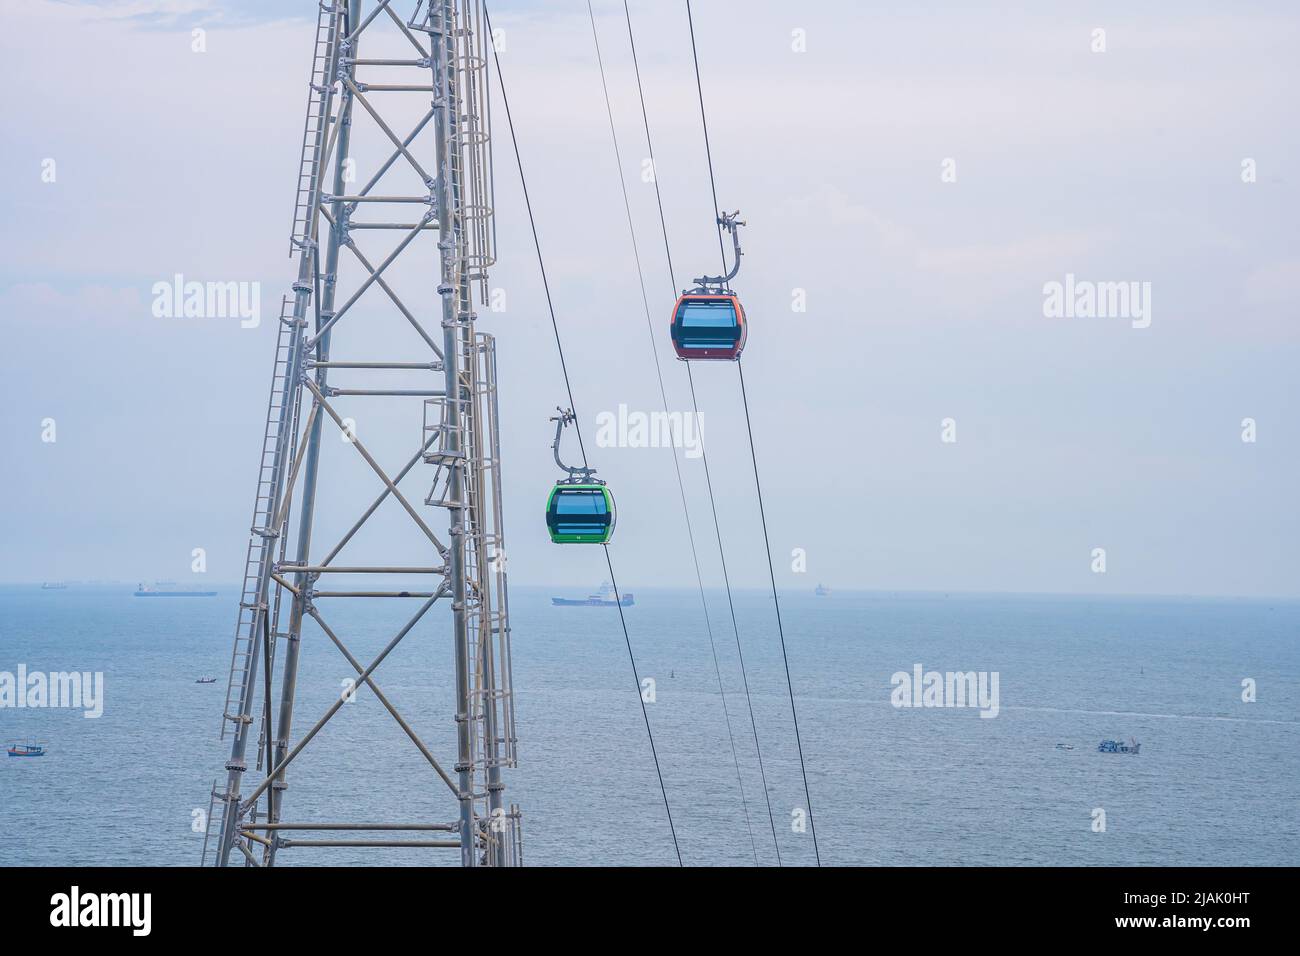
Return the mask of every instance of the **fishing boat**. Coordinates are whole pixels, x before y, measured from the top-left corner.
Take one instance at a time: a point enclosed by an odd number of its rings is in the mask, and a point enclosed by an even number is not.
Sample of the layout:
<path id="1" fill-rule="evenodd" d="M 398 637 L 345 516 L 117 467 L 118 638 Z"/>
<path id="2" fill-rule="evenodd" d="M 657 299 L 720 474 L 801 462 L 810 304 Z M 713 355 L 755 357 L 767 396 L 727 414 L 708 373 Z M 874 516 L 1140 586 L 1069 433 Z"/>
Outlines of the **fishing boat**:
<path id="1" fill-rule="evenodd" d="M 629 607 L 634 605 L 634 597 L 630 592 L 624 592 L 621 596 L 621 600 L 615 595 L 613 587 L 609 582 L 603 582 L 598 592 L 590 595 L 584 599 L 576 599 L 557 597 L 552 598 L 553 606 L 585 606 L 614 607 L 618 606 Z"/>
<path id="2" fill-rule="evenodd" d="M 175 582 L 156 582 L 152 585 L 140 584 L 134 593 L 134 597 L 210 597 L 216 595 L 217 591 L 191 591 L 179 589 Z"/>
<path id="3" fill-rule="evenodd" d="M 216 683 L 216 677 L 201 677 L 194 682 L 197 684 L 212 684 Z"/>
<path id="4" fill-rule="evenodd" d="M 33 744 L 19 744 L 15 743 L 9 745 L 7 749 L 8 756 L 13 757 L 41 757 L 45 755 L 45 750 L 43 745 Z"/>
<path id="5" fill-rule="evenodd" d="M 1141 744 L 1131 738 L 1127 744 L 1121 741 L 1108 739 L 1100 742 L 1097 750 L 1102 753 L 1139 754 Z"/>
<path id="6" fill-rule="evenodd" d="M 827 597 L 831 595 L 831 589 L 819 583 L 816 587 L 815 591 L 815 595 L 819 597 Z"/>

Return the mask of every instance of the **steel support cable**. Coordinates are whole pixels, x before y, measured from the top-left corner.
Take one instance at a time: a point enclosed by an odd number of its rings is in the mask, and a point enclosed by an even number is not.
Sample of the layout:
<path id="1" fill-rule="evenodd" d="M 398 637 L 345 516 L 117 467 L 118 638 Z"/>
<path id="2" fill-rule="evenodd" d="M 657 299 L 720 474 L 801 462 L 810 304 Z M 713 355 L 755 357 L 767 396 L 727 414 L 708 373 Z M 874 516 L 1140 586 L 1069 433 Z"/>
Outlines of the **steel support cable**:
<path id="1" fill-rule="evenodd" d="M 793 691 L 770 544 L 746 390 L 744 382 L 742 361 L 738 358 L 737 365 L 765 546 L 771 590 L 776 617 L 803 785 L 808 809 L 809 830 L 812 836 L 817 866 L 821 865 L 819 847 L 815 831 L 814 816 Z M 718 211 L 716 183 L 710 147 L 706 112 L 702 92 L 702 84 L 690 0 L 686 0 L 689 29 L 697 89 L 715 217 Z M 718 222 L 718 236 L 724 274 L 726 265 L 721 223 Z"/>
<path id="2" fill-rule="evenodd" d="M 715 220 L 720 209 L 717 194 L 706 115 L 702 92 L 702 86 L 690 0 L 686 0 L 689 30 L 698 97 L 711 187 Z M 717 225 L 720 254 L 724 276 L 727 272 L 727 268 L 721 221 Z"/>
<path id="3" fill-rule="evenodd" d="M 557 320 L 546 272 L 520 151 L 496 46 L 492 44 L 493 57 L 524 198 L 558 354 L 562 369 L 570 409 L 576 413 L 573 422 L 585 468 L 588 464 L 575 404 Z M 616 600 L 624 638 L 635 680 L 637 693 L 678 864 L 682 866 L 682 858 L 646 706 L 642 691 L 641 681 L 622 606 L 621 600 Z M 608 545 L 603 546 L 612 584 L 617 599 L 621 594 L 617 582 Z M 486 2 L 483 6 L 485 22 L 489 35 L 493 32 Z"/>
<path id="4" fill-rule="evenodd" d="M 669 412 L 666 391 L 648 300 L 643 269 L 628 195 L 609 93 L 592 5 L 588 0 L 588 7 L 596 53 L 610 128 L 617 173 L 622 194 L 637 273 L 647 330 L 650 340 L 662 405 L 666 416 Z M 757 849 L 747 804 L 733 731 L 702 579 L 702 574 L 680 466 L 675 448 L 670 447 L 695 573 L 725 719 L 747 831 L 750 838 L 754 861 L 758 865 Z"/>
<path id="5" fill-rule="evenodd" d="M 760 774 L 778 865 L 782 863 L 761 750 L 734 605 L 709 464 L 702 434 L 701 447 L 703 464 L 730 615 Z M 625 16 L 637 85 L 659 216 L 673 295 L 677 292 L 675 273 L 654 152 L 633 30 L 628 3 L 624 0 Z M 686 362 L 686 368 L 694 413 L 698 422 L 700 417 L 690 363 Z M 656 367 L 658 362 L 656 346 Z M 660 377 L 662 391 L 662 373 Z"/>

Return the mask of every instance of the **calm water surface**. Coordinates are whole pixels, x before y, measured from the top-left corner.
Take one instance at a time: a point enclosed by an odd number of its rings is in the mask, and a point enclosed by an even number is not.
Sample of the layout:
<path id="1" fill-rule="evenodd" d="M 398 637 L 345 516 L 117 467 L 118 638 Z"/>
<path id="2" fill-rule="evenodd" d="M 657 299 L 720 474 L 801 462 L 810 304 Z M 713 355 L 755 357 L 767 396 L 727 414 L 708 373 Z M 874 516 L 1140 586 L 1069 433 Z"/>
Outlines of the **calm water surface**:
<path id="1" fill-rule="evenodd" d="M 1299 864 L 1300 860 L 1300 603 L 1279 601 L 836 593 L 828 598 L 789 594 L 781 600 L 822 861 L 841 864 Z M 0 671 L 103 671 L 106 687 L 104 715 L 92 721 L 71 710 L 0 709 L 0 739 L 43 741 L 48 757 L 0 761 L 0 864 L 195 864 L 204 838 L 190 827 L 225 759 L 218 732 L 237 596 L 230 588 L 209 599 L 135 599 L 129 587 L 52 590 L 0 587 Z M 771 600 L 758 592 L 737 594 L 737 611 L 763 764 L 760 774 L 725 598 L 710 594 L 713 628 L 736 751 L 734 757 L 697 593 L 643 590 L 626 615 L 643 676 L 655 679 L 656 701 L 648 707 L 684 860 L 698 865 L 776 863 L 774 840 L 786 865 L 813 861 L 811 836 L 792 831 L 792 814 L 805 806 Z M 506 777 L 510 796 L 524 807 L 525 861 L 534 864 L 669 864 L 675 860 L 615 609 L 550 607 L 549 591 L 516 587 L 511 593 L 521 766 Z M 363 689 L 293 766 L 285 807 L 292 819 L 451 820 L 455 813 L 447 791 L 373 696 Z M 453 762 L 447 611 L 437 605 L 374 676 L 435 751 Z M 1001 713 L 983 720 L 974 709 L 896 709 L 890 705 L 891 675 L 919 663 L 927 670 L 998 671 Z M 337 650 L 314 628 L 305 635 L 295 728 L 300 733 L 326 711 L 351 671 Z M 323 611 L 358 658 L 374 656 L 414 608 L 341 602 Z M 282 851 L 281 864 L 452 864 L 450 850 L 302 850 Z M 1100 738 L 1132 736 L 1143 744 L 1138 757 L 1097 754 Z M 1244 678 L 1257 682 L 1257 702 L 1240 700 Z M 1106 833 L 1092 832 L 1093 809 L 1105 809 Z"/>

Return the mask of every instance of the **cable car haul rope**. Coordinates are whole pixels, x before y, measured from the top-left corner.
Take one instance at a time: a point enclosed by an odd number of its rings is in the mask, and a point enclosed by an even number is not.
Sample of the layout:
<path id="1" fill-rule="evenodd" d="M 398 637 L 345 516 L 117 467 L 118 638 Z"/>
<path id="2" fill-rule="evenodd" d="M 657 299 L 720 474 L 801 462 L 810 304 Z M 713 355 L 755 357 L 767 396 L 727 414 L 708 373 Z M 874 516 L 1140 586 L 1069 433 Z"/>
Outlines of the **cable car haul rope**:
<path id="1" fill-rule="evenodd" d="M 572 387 L 564 357 L 563 348 L 530 199 L 520 151 L 496 45 L 492 44 L 493 57 L 521 184 L 555 340 L 569 401 L 568 416 L 574 425 L 585 469 L 587 465 L 585 450 L 574 407 Z M 639 701 L 678 865 L 682 866 L 682 858 L 651 727 L 641 691 L 640 675 L 628 632 L 621 600 L 616 602 L 634 679 L 636 694 Z M 607 543 L 603 543 L 614 594 L 621 594 L 617 581 Z M 492 31 L 490 15 L 485 2 L 484 17 L 490 36 Z"/>
<path id="2" fill-rule="evenodd" d="M 691 552 L 705 628 L 711 652 L 728 741 L 731 749 L 739 796 L 754 863 L 758 865 L 758 852 L 744 787 L 744 780 L 740 768 L 735 736 L 719 659 L 708 610 L 699 558 L 680 464 L 675 450 L 669 444 L 668 449 L 674 468 L 688 541 Z M 658 334 L 651 313 L 626 183 L 622 171 L 623 167 L 608 89 L 597 28 L 590 0 L 588 0 L 588 9 L 610 130 L 615 169 L 623 199 L 630 240 L 636 266 L 646 328 L 659 387 L 661 401 L 665 415 L 670 414 L 662 367 L 659 359 Z M 770 800 L 767 795 L 764 776 L 764 795 L 769 807 L 769 820 L 771 821 Z M 700 445 L 707 466 L 707 455 L 701 434 Z M 653 145 L 646 137 L 653 167 Z M 635 65 L 635 42 L 631 46 Z M 656 197 L 660 195 L 656 182 Z M 755 730 L 755 742 L 757 748 L 757 735 Z M 630 29 L 630 13 L 627 22 Z M 748 701 L 748 689 L 746 681 L 746 692 Z"/>
<path id="3" fill-rule="evenodd" d="M 739 271 L 741 255 L 739 212 L 725 213 L 719 209 L 690 0 L 685 1 L 723 273 L 694 279 L 695 286 L 680 293 L 673 308 L 669 334 L 676 357 L 685 362 L 694 409 L 699 415 L 691 364 L 695 362 L 735 361 L 737 367 L 777 625 L 811 835 L 817 864 L 821 863 L 778 595 L 741 358 L 748 337 L 748 321 L 738 293 L 730 286 Z M 548 533 L 555 544 L 603 544 L 614 594 L 620 594 L 608 545 L 615 530 L 617 514 L 613 494 L 587 461 L 557 321 L 499 58 L 494 47 L 493 54 L 560 362 L 569 403 L 550 419 L 557 424 L 552 445 L 555 461 L 563 475 L 551 488 L 545 514 Z M 781 854 L 751 699 L 707 456 L 704 464 L 714 524 L 774 848 L 780 866 Z M 632 220 L 594 17 L 589 0 L 588 5 L 614 148 L 652 344 L 662 399 L 667 403 Z M 727 725 L 747 827 L 749 814 L 704 592 L 681 472 L 673 450 L 674 463 Z M 616 602 L 678 865 L 682 859 L 637 666 L 621 602 Z M 647 141 L 653 163 L 653 148 L 628 4 L 623 2 Z M 559 450 L 565 427 L 573 425 L 582 459 L 581 466 L 565 465 Z M 654 182 L 670 275 L 672 271 L 671 250 L 657 175 Z M 732 237 L 733 262 L 727 266 L 723 233 Z M 757 863 L 757 850 L 751 828 L 749 835 Z"/>
<path id="4" fill-rule="evenodd" d="M 715 534 L 735 644 L 760 776 L 760 780 L 777 862 L 781 865 L 781 852 L 776 830 L 760 740 L 752 703 L 743 649 L 740 639 L 725 550 L 723 543 L 706 444 L 701 435 L 700 447 Z M 708 619 L 707 604 L 705 600 L 696 557 L 696 565 L 702 604 L 705 610 L 705 622 L 711 645 L 729 738 L 731 742 L 742 806 L 752 843 L 753 837 L 743 783 L 735 748 L 735 742 L 726 705 L 726 694 Z M 624 11 L 633 66 L 635 71 L 648 152 L 652 167 L 656 167 L 654 149 L 636 50 L 635 38 L 628 5 L 624 0 Z M 664 211 L 659 176 L 653 178 L 671 289 L 676 296 L 677 290 L 673 260 Z M 606 107 L 610 116 L 611 138 L 614 144 L 616 165 L 627 211 L 629 231 L 634 250 L 637 245 L 629 206 L 626 201 L 626 184 L 622 174 L 622 163 L 618 153 L 617 140 L 608 93 L 606 88 Z M 655 334 L 644 293 L 645 285 L 638 253 L 637 258 L 638 276 L 641 285 L 646 312 L 647 327 L 650 332 L 653 353 L 663 396 L 662 371 L 659 365 Z M 694 412 L 698 419 L 699 411 L 690 364 L 686 361 L 685 366 L 690 387 Z M 603 88 L 604 78 L 594 18 L 589 1 L 589 14 L 592 20 L 593 36 L 596 40 L 598 61 L 601 65 Z M 735 275 L 738 265 L 734 265 L 733 270 L 715 284 L 723 285 Z M 689 516 L 687 512 L 688 534 L 694 554 L 694 534 L 690 531 Z M 683 509 L 686 513 L 684 485 L 682 492 Z M 737 240 L 736 264 L 739 262 L 739 245 Z M 696 285 L 703 285 L 706 279 L 698 279 Z M 754 845 L 754 859 L 757 864 L 757 849 Z M 667 400 L 664 394 L 663 400 L 666 410 Z M 681 470 L 678 466 L 679 483 Z M 673 463 L 677 467 L 676 455 Z"/>
<path id="5" fill-rule="evenodd" d="M 807 803 L 809 830 L 812 838 L 817 865 L 821 863 L 797 713 L 790 674 L 788 656 L 770 546 L 747 396 L 744 385 L 743 368 L 737 348 L 735 356 L 745 416 L 768 567 L 789 699 L 805 797 Z M 695 34 L 690 0 L 685 0 L 701 119 L 714 209 L 719 209 L 716 186 Z M 740 248 L 734 222 L 729 225 L 725 216 L 719 212 L 717 218 L 720 253 L 725 270 L 725 255 L 723 243 L 723 229 L 732 232 L 736 253 L 736 262 L 726 279 L 733 277 L 739 264 Z"/>

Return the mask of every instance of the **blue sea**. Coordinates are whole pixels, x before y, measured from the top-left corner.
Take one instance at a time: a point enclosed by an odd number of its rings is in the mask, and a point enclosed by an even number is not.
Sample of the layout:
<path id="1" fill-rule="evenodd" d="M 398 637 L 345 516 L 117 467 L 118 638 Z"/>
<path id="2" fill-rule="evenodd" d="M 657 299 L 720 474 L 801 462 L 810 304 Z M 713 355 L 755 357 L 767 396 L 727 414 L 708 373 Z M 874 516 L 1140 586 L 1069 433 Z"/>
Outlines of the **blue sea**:
<path id="1" fill-rule="evenodd" d="M 785 593 L 781 604 L 821 862 L 858 865 L 1295 865 L 1300 863 L 1300 602 L 1263 600 L 836 592 L 828 597 Z M 0 709 L 0 740 L 44 742 L 48 757 L 0 761 L 0 864 L 195 865 L 204 839 L 194 828 L 229 749 L 217 740 L 237 599 L 232 588 L 213 598 L 137 599 L 129 586 L 73 586 L 61 591 L 0 587 L 0 671 L 103 671 L 105 711 L 97 720 L 68 709 Z M 726 712 L 698 592 L 640 589 L 625 615 L 642 676 L 654 680 L 654 702 L 647 704 L 682 859 L 687 865 L 769 865 L 814 863 L 812 832 L 793 823 L 807 809 L 770 594 L 738 591 L 736 608 L 755 721 L 751 725 L 725 594 L 707 595 Z M 551 590 L 515 587 L 511 597 L 520 766 L 506 775 L 508 797 L 523 808 L 524 862 L 534 865 L 663 865 L 676 860 L 616 609 L 550 607 Z M 368 689 L 361 689 L 290 768 L 286 820 L 451 821 L 456 813 L 449 793 Z M 448 611 L 439 603 L 374 675 L 448 767 L 454 762 Z M 991 719 L 972 708 L 894 707 L 892 674 L 925 670 L 997 672 L 1000 712 Z M 322 613 L 359 659 L 375 655 L 419 603 L 321 600 Z M 295 734 L 323 715 L 352 671 L 334 646 L 312 625 L 304 635 Z M 291 849 L 280 852 L 279 864 L 449 865 L 459 861 L 450 849 Z M 1133 737 L 1142 744 L 1138 756 L 1097 753 L 1100 739 Z M 1242 701 L 1245 680 L 1253 681 L 1256 701 Z"/>

